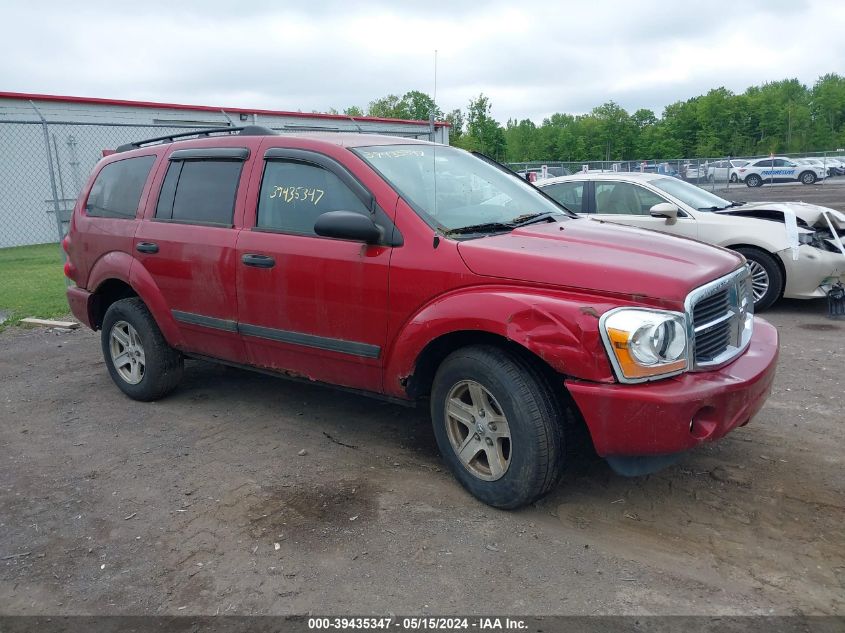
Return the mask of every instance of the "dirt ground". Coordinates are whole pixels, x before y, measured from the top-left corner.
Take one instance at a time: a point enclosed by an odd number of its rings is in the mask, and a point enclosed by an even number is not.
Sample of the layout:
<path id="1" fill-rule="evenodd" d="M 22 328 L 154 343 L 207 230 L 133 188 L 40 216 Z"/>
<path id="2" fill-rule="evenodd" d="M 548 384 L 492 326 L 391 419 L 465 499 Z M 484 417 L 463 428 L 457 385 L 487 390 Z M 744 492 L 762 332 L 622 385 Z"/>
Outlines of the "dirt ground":
<path id="1" fill-rule="evenodd" d="M 764 409 L 748 426 L 683 458 L 679 464 L 652 476 L 626 480 L 595 459 L 578 466 L 546 500 L 518 512 L 500 512 L 475 501 L 442 469 L 425 410 L 413 410 L 335 391 L 199 362 L 189 362 L 184 383 L 173 396 L 152 405 L 130 401 L 111 383 L 100 356 L 97 334 L 85 330 L 62 332 L 14 327 L 0 333 L 0 607 L 4 614 L 279 614 L 294 613 L 749 614 L 845 614 L 845 486 L 844 323 L 827 320 L 824 302 L 786 302 L 766 314 L 783 336 L 777 386 Z"/>

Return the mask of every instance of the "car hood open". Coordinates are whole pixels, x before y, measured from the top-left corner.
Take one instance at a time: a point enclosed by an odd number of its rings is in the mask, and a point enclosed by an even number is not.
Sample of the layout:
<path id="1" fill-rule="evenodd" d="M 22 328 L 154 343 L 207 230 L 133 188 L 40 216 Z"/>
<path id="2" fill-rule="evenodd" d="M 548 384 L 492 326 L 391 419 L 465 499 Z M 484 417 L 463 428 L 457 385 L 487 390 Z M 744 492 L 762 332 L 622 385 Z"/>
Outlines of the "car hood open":
<path id="1" fill-rule="evenodd" d="M 741 257 L 730 251 L 691 240 L 592 219 L 574 219 L 565 222 L 528 225 L 505 234 L 460 242 L 458 249 L 468 268 L 478 275 L 637 297 L 644 297 L 680 303 L 692 289 L 733 271 L 743 263 Z"/>

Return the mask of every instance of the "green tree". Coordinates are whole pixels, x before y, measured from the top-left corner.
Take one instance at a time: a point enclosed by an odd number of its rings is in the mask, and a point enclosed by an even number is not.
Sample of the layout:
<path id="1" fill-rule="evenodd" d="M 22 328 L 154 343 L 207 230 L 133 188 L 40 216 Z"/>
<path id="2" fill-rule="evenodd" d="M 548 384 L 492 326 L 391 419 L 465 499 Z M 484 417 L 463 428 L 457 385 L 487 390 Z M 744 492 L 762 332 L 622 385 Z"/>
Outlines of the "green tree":
<path id="1" fill-rule="evenodd" d="M 419 91 L 414 90 L 406 93 L 402 98 L 410 119 L 415 120 L 429 120 L 429 116 L 433 114 L 436 120 L 443 120 L 443 112 L 429 95 Z"/>
<path id="2" fill-rule="evenodd" d="M 411 119 L 410 114 L 407 107 L 407 103 L 397 95 L 389 94 L 389 95 L 373 101 L 368 105 L 367 115 L 371 117 L 405 119 Z"/>
<path id="3" fill-rule="evenodd" d="M 504 160 L 506 152 L 506 142 L 504 133 L 500 125 L 491 115 L 492 103 L 482 92 L 476 99 L 470 100 L 467 109 L 467 132 L 465 142 L 468 148 L 479 151 L 492 157 L 497 160 Z"/>
<path id="4" fill-rule="evenodd" d="M 464 132 L 465 118 L 463 112 L 459 109 L 455 109 L 445 115 L 445 120 L 449 123 L 451 128 L 449 133 L 450 141 L 453 145 L 460 139 Z"/>

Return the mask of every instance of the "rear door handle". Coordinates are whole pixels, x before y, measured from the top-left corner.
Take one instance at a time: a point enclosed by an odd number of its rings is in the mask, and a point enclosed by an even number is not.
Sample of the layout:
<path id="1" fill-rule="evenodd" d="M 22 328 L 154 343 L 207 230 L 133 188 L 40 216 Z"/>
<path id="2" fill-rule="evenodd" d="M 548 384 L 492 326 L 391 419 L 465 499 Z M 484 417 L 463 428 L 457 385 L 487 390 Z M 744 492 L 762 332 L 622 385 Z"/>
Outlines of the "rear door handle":
<path id="1" fill-rule="evenodd" d="M 140 252 L 145 253 L 154 254 L 159 252 L 159 248 L 156 243 L 148 242 L 139 242 L 136 246 L 136 250 Z"/>
<path id="2" fill-rule="evenodd" d="M 242 257 L 242 263 L 248 266 L 260 268 L 271 268 L 275 266 L 275 259 L 269 256 L 260 254 L 244 254 Z"/>

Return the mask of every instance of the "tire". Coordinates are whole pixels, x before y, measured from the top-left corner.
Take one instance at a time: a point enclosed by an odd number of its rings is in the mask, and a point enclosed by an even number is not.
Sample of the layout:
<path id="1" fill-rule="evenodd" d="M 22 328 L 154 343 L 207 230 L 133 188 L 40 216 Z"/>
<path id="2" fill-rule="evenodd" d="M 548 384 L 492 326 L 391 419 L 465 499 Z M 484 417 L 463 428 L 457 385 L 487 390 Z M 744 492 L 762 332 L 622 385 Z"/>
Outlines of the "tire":
<path id="1" fill-rule="evenodd" d="M 800 182 L 805 185 L 811 185 L 815 183 L 817 179 L 816 173 L 809 171 L 805 171 L 800 174 L 799 177 Z"/>
<path id="2" fill-rule="evenodd" d="M 783 275 L 779 266 L 772 255 L 762 250 L 750 247 L 739 247 L 734 250 L 745 256 L 751 269 L 755 300 L 754 306 L 755 312 L 761 312 L 769 308 L 781 295 L 784 283 Z"/>
<path id="3" fill-rule="evenodd" d="M 140 298 L 134 297 L 116 301 L 108 309 L 102 322 L 101 343 L 104 358 L 111 378 L 126 395 L 135 400 L 148 401 L 160 399 L 174 389 L 182 378 L 184 362 L 181 353 L 169 346 L 148 309 Z"/>
<path id="4" fill-rule="evenodd" d="M 444 460 L 460 483 L 476 498 L 496 508 L 514 509 L 532 502 L 544 495 L 559 481 L 564 465 L 564 450 L 572 450 L 576 420 L 572 408 L 563 406 L 562 397 L 554 392 L 549 382 L 537 367 L 525 358 L 494 346 L 480 345 L 459 349 L 446 358 L 437 370 L 431 393 L 431 414 L 435 437 Z M 459 443 L 465 447 L 463 460 L 459 455 Z M 447 416 L 447 405 L 452 413 Z"/>
<path id="5" fill-rule="evenodd" d="M 745 179 L 745 184 L 749 187 L 758 187 L 762 186 L 763 182 L 762 178 L 756 174 L 749 174 Z"/>
<path id="6" fill-rule="evenodd" d="M 731 183 L 736 183 L 738 179 L 737 175 L 735 174 L 731 174 L 729 179 Z"/>

